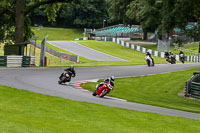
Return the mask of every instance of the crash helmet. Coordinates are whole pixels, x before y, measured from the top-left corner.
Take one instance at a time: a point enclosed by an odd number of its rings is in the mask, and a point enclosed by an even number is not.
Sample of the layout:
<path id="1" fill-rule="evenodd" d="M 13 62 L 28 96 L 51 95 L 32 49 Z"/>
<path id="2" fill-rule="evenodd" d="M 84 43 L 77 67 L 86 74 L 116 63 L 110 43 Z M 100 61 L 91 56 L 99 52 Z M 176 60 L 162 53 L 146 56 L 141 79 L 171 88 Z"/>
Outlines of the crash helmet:
<path id="1" fill-rule="evenodd" d="M 70 70 L 74 70 L 74 66 L 72 64 L 70 67 Z"/>
<path id="2" fill-rule="evenodd" d="M 150 52 L 148 51 L 147 50 L 146 55 L 150 55 Z"/>
<path id="3" fill-rule="evenodd" d="M 109 78 L 113 81 L 116 79 L 114 78 L 116 77 L 112 76 Z"/>

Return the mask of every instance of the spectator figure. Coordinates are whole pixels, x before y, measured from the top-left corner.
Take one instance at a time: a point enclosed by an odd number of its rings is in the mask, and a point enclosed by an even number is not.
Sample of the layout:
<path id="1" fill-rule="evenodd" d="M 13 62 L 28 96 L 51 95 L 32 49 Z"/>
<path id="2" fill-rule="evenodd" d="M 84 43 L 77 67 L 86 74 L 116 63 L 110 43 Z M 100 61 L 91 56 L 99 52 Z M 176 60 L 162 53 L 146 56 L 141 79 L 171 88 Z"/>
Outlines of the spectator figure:
<path id="1" fill-rule="evenodd" d="M 123 32 L 121 32 L 120 35 L 120 37 L 123 37 Z"/>

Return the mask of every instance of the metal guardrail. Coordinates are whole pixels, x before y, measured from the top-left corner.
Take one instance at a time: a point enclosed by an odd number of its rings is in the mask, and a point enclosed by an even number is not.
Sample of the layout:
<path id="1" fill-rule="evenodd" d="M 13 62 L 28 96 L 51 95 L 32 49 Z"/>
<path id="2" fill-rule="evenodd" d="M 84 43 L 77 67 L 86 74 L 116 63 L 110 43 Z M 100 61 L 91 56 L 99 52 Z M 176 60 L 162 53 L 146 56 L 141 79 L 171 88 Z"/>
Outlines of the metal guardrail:
<path id="1" fill-rule="evenodd" d="M 79 62 L 79 56 L 69 54 L 54 50 L 48 47 L 46 47 L 46 51 L 51 54 L 60 58 L 61 58 L 71 61 L 75 62 Z M 41 44 L 36 43 L 36 47 L 39 48 L 41 48 Z"/>

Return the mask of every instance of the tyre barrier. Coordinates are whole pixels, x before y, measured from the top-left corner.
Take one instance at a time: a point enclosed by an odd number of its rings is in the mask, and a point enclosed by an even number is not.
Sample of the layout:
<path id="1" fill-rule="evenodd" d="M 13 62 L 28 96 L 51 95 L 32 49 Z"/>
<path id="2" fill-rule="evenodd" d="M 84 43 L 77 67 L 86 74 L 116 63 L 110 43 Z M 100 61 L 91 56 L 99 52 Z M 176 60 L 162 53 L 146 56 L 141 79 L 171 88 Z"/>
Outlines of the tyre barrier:
<path id="1" fill-rule="evenodd" d="M 200 72 L 194 72 L 193 76 L 190 78 L 191 79 L 187 81 L 186 84 L 185 96 L 188 97 L 190 96 L 196 98 L 200 98 Z"/>
<path id="2" fill-rule="evenodd" d="M 36 60 L 35 56 L 22 56 L 11 55 L 7 56 L 0 56 L 0 66 L 3 67 L 26 67 L 35 66 L 35 60 Z"/>

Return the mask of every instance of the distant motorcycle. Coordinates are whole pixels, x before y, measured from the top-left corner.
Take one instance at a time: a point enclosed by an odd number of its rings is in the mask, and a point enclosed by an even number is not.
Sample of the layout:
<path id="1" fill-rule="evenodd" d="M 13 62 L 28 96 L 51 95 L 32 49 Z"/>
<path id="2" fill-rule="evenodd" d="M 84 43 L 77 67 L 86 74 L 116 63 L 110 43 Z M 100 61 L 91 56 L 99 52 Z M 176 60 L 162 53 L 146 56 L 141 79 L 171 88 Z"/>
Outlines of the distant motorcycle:
<path id="1" fill-rule="evenodd" d="M 172 64 L 176 64 L 176 60 L 174 55 L 170 55 L 166 58 L 166 62 L 167 61 Z"/>
<path id="2" fill-rule="evenodd" d="M 185 58 L 184 54 L 180 54 L 179 57 L 180 60 L 183 64 L 185 60 Z"/>
<path id="3" fill-rule="evenodd" d="M 68 72 L 64 72 L 61 76 L 60 78 L 59 76 L 59 80 L 58 83 L 60 84 L 64 83 L 72 81 L 71 80 L 72 75 L 71 77 L 72 73 L 71 75 L 70 71 L 66 71 Z"/>
<path id="4" fill-rule="evenodd" d="M 106 83 L 101 83 L 99 86 L 97 83 L 96 88 L 97 89 L 93 92 L 93 96 L 94 96 L 98 95 L 102 98 L 112 90 L 113 90 L 113 87 L 110 82 Z"/>
<path id="5" fill-rule="evenodd" d="M 153 58 L 152 58 L 148 55 L 146 55 L 145 58 L 148 66 L 151 67 L 149 66 L 154 66 L 154 62 Z"/>

